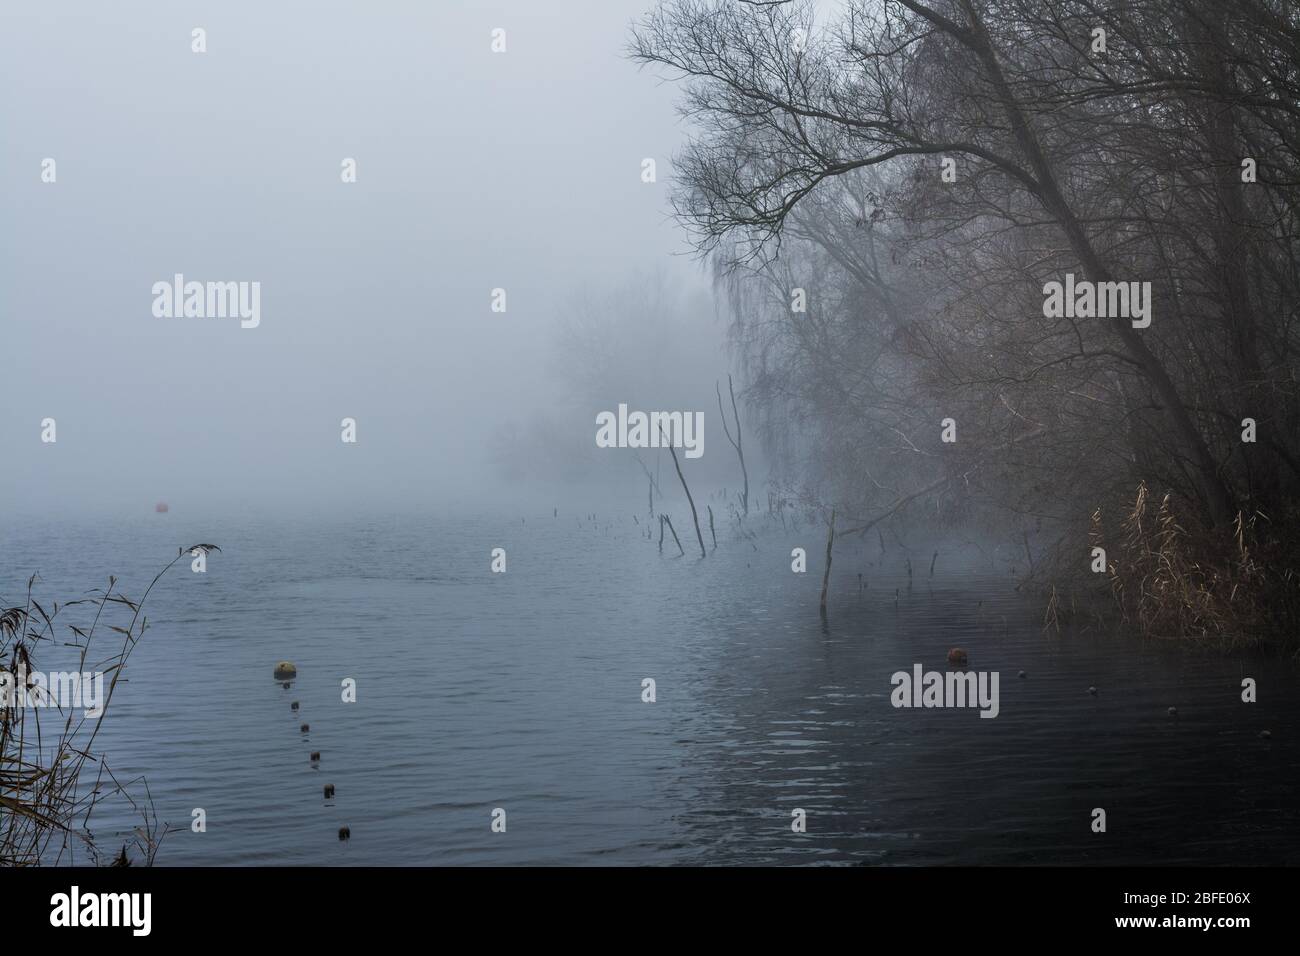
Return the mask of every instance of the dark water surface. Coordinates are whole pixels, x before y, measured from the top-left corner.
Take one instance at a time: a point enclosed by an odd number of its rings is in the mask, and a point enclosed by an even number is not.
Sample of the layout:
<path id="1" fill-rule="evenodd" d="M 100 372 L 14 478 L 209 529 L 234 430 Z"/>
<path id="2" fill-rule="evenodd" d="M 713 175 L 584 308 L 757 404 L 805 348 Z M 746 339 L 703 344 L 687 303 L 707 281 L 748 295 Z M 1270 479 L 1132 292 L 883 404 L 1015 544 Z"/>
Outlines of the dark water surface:
<path id="1" fill-rule="evenodd" d="M 197 522 L 175 512 L 127 522 L 6 522 L 0 529 L 0 598 L 18 601 L 27 575 L 39 570 L 41 603 L 70 600 L 114 574 L 133 600 L 183 543 L 219 543 L 202 576 L 181 562 L 148 598 L 149 631 L 138 646 L 98 741 L 121 779 L 145 773 L 160 817 L 179 829 L 164 840 L 161 864 L 1142 863 L 1300 863 L 1300 719 L 1295 665 L 1274 660 L 1218 656 L 1090 634 L 1044 635 L 1041 602 L 1014 593 L 1010 574 L 975 548 L 942 541 L 934 578 L 927 576 L 932 547 L 916 545 L 911 593 L 899 547 L 837 546 L 829 626 L 817 618 L 824 531 L 728 540 L 706 560 L 660 555 L 629 516 L 591 520 L 547 511 L 522 520 L 408 518 Z M 893 708 L 890 676 L 917 663 L 941 671 L 949 647 L 966 648 L 972 670 L 1000 671 L 1000 716 L 981 720 L 976 710 Z M 135 823 L 120 807 L 92 821 L 97 837 L 112 845 Z M 287 691 L 270 676 L 278 658 L 296 661 L 299 677 Z M 790 547 L 808 548 L 809 574 L 790 573 Z M 508 573 L 489 573 L 491 548 L 507 548 Z M 1259 703 L 1240 702 L 1242 676 L 1258 680 Z M 1092 808 L 1107 810 L 1107 833 L 1090 832 Z M 807 810 L 807 834 L 791 833 L 792 809 Z M 494 807 L 507 810 L 507 833 L 490 832 Z M 359 701 L 342 703 L 340 682 L 355 678 Z M 207 833 L 189 831 L 193 808 L 206 810 Z M 656 680 L 657 702 L 641 702 L 644 677 Z"/>

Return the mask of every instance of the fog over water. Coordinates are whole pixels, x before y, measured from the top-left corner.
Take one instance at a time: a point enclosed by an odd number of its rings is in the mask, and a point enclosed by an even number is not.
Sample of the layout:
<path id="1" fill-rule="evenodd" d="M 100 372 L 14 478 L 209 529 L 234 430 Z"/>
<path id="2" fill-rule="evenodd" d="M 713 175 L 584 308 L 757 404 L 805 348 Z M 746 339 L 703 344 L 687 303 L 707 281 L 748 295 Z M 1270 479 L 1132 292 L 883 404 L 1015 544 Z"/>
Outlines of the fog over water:
<path id="1" fill-rule="evenodd" d="M 97 742 L 122 780 L 146 776 L 158 817 L 176 829 L 162 840 L 162 864 L 1018 864 L 1264 863 L 1297 861 L 1298 716 L 1280 696 L 1244 708 L 1233 691 L 1244 672 L 1295 682 L 1295 665 L 1201 655 L 1094 634 L 1043 635 L 1039 606 L 1011 590 L 1004 559 L 971 543 L 941 542 L 935 577 L 905 575 L 904 557 L 919 565 L 927 549 L 850 543 L 836 555 L 831 622 L 823 627 L 814 611 L 820 576 L 788 574 L 789 552 L 816 531 L 765 534 L 758 548 L 723 546 L 706 561 L 659 551 L 629 514 L 585 515 L 547 510 L 510 520 L 492 516 L 229 520 L 202 576 L 179 564 L 150 597 L 151 621 Z M 205 526 L 180 514 L 131 520 L 8 526 L 2 542 L 39 565 L 45 582 L 105 583 L 102 568 L 113 567 L 136 599 L 175 539 L 205 534 Z M 976 709 L 898 709 L 890 705 L 894 672 L 941 668 L 949 646 L 967 648 L 974 669 L 1001 673 L 998 718 L 981 720 Z M 141 821 L 120 798 L 95 811 L 91 829 L 113 851 Z M 485 539 L 508 548 L 509 572 L 487 574 Z M 289 654 L 300 669 L 288 688 L 272 679 L 270 662 Z M 1108 807 L 1116 833 L 1100 838 L 1087 825 L 1093 806 Z M 339 675 L 357 680 L 357 703 L 340 704 Z M 489 832 L 489 811 L 500 806 L 509 814 L 506 834 Z M 795 807 L 809 814 L 806 834 L 790 832 Z M 193 807 L 206 810 L 207 832 L 189 830 Z M 646 676 L 656 679 L 656 703 L 641 701 Z M 87 608 L 69 608 L 64 620 L 86 622 Z M 43 666 L 64 659 L 46 647 Z M 4 576 L 0 594 L 22 585 Z"/>
<path id="2" fill-rule="evenodd" d="M 1112 29 L 1115 88 L 1081 38 L 1092 8 L 1051 19 L 1024 5 L 941 3 L 956 19 L 977 18 L 1001 60 L 963 47 L 976 32 L 894 3 L 632 0 L 103 4 L 84 1 L 0 8 L 0 316 L 5 350 L 0 395 L 0 665 L 110 673 L 131 653 L 96 744 L 122 780 L 148 782 L 167 864 L 1232 864 L 1300 861 L 1300 709 L 1295 708 L 1300 395 L 1295 388 L 1299 164 L 1294 124 L 1211 68 L 1238 46 L 1265 86 L 1292 82 L 1274 46 L 1293 46 L 1295 13 L 1203 33 L 1190 5 L 1153 0 Z M 0 822 L 0 865 L 65 853 L 64 828 L 7 810 Z M 68 767 L 75 733 L 24 751 L 39 719 L 16 705 L 0 739 L 6 765 Z M 107 855 L 134 839 L 137 807 L 62 771 L 68 794 L 104 793 L 89 829 Z M 1075 273 L 1142 290 L 1132 316 L 1075 312 Z M 248 314 L 186 315 L 189 282 L 212 304 L 227 283 Z M 1244 141 L 1276 166 L 1249 180 L 1235 166 Z M 1017 115 L 1043 133 L 1036 150 Z"/>

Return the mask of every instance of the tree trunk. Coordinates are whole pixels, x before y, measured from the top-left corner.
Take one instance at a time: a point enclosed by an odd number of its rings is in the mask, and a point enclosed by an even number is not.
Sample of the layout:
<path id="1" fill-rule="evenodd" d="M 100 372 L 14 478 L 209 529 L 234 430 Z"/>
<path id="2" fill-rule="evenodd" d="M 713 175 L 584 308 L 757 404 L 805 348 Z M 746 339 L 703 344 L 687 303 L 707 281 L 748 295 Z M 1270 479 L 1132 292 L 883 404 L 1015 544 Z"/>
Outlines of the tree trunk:
<path id="1" fill-rule="evenodd" d="M 957 33 L 957 38 L 971 49 L 983 62 L 995 91 L 1003 106 L 1016 141 L 1030 165 L 1037 181 L 1038 196 L 1044 207 L 1060 224 L 1088 279 L 1095 283 L 1114 281 L 1060 189 L 1055 172 L 1023 110 L 1010 89 L 983 21 L 970 0 L 962 0 L 971 29 Z M 1177 433 L 1190 451 L 1200 477 L 1200 493 L 1208 515 L 1215 524 L 1227 523 L 1234 511 L 1231 493 L 1224 481 L 1221 471 L 1168 372 L 1127 318 L 1113 320 L 1112 328 L 1160 397 Z M 942 26 L 938 15 L 917 3 L 904 0 L 906 5 Z"/>

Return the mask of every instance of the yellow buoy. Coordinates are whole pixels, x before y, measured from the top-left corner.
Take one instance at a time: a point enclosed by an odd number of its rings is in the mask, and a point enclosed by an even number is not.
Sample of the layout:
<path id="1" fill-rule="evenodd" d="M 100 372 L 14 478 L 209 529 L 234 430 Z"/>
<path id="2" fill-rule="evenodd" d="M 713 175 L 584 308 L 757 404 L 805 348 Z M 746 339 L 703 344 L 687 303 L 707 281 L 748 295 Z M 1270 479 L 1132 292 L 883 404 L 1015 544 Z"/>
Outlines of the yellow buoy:
<path id="1" fill-rule="evenodd" d="M 274 676 L 277 679 L 282 680 L 296 677 L 297 672 L 296 667 L 292 662 L 285 660 L 281 660 L 275 665 Z"/>

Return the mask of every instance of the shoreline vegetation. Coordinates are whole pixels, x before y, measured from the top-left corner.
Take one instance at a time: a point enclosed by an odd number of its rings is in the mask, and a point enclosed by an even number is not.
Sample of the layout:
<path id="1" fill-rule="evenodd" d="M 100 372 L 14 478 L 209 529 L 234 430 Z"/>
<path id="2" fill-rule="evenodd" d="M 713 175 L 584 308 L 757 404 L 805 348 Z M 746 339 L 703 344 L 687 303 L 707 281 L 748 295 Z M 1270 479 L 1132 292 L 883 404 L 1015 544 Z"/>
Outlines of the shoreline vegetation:
<path id="1" fill-rule="evenodd" d="M 1300 657 L 1300 575 L 1288 565 L 1294 550 L 1287 533 L 1279 533 L 1264 514 L 1239 514 L 1225 536 L 1220 529 L 1187 528 L 1178 517 L 1171 491 L 1156 499 L 1141 481 L 1131 502 L 1104 513 L 1100 507 L 1090 516 L 1087 554 L 1065 544 L 1077 537 L 1067 531 L 1036 558 L 1028 530 L 1022 533 L 1025 567 L 1013 589 L 1038 595 L 1043 605 L 1043 631 L 1058 634 L 1075 624 L 1117 630 L 1145 639 L 1182 642 L 1223 653 L 1250 650 Z M 818 611 L 824 623 L 829 618 L 828 599 L 835 597 L 830 578 L 836 543 L 877 531 L 881 555 L 887 551 L 884 531 L 888 530 L 906 553 L 911 551 L 892 519 L 903 517 L 928 489 L 924 489 L 883 513 L 846 529 L 837 524 L 836 509 L 813 497 L 797 501 L 770 490 L 762 528 L 755 530 L 749 510 L 742 510 L 725 487 L 708 495 L 727 503 L 731 527 L 738 539 L 754 543 L 760 530 L 799 530 L 800 522 L 825 524 L 826 540 Z M 643 462 L 639 462 L 651 482 L 650 518 L 660 525 L 659 549 L 662 554 L 663 526 L 674 527 L 661 497 L 656 515 L 653 480 Z M 921 519 L 919 526 L 930 536 L 969 532 L 972 528 Z M 901 567 L 911 582 L 914 573 L 909 552 Z M 933 579 L 940 552 L 930 555 L 928 576 Z M 719 548 L 708 506 L 713 547 L 701 560 Z M 680 466 L 677 472 L 686 495 L 694 503 Z M 858 591 L 868 586 L 859 572 Z M 1003 543 L 1013 548 L 1014 540 L 1003 534 Z M 678 540 L 678 558 L 687 556 Z"/>
<path id="2" fill-rule="evenodd" d="M 185 548 L 154 577 L 138 602 L 118 590 L 116 577 L 110 576 L 107 588 L 94 588 L 86 598 L 51 605 L 48 613 L 33 593 L 38 576 L 29 577 L 23 603 L 0 607 L 0 667 L 10 675 L 36 673 L 46 652 L 62 646 L 76 648 L 78 671 L 93 671 L 107 678 L 107 688 L 94 717 L 57 699 L 48 706 L 0 706 L 0 866 L 76 865 L 113 866 L 152 865 L 169 828 L 158 819 L 145 778 L 120 779 L 95 745 L 102 719 L 107 719 L 112 699 L 132 651 L 149 626 L 143 605 L 159 580 L 181 560 L 221 551 L 215 544 L 199 544 Z M 140 819 L 132 837 L 119 845 L 105 846 L 94 835 L 95 809 L 110 798 L 123 800 Z M 85 627 L 58 621 L 60 612 L 77 605 L 85 605 L 90 618 Z"/>
<path id="3" fill-rule="evenodd" d="M 1293 566 L 1296 544 L 1288 529 L 1275 526 L 1264 513 L 1238 513 L 1230 526 L 1189 528 L 1176 512 L 1172 493 L 1167 492 L 1157 501 L 1141 483 L 1129 510 L 1107 523 L 1099 509 L 1092 517 L 1090 536 L 1100 550 L 1113 541 L 1106 573 L 1119 623 L 1149 637 L 1180 639 L 1229 651 L 1247 648 L 1273 647 L 1284 654 L 1300 654 L 1300 575 Z"/>
<path id="4" fill-rule="evenodd" d="M 983 3 L 960 0 L 850 5 L 829 13 L 808 0 L 761 4 L 662 0 L 631 30 L 628 57 L 677 88 L 691 137 L 674 164 L 673 211 L 711 273 L 726 311 L 750 432 L 767 455 L 777 493 L 813 510 L 840 541 L 897 516 L 915 526 L 979 528 L 1026 547 L 1030 586 L 1045 593 L 1045 625 L 1054 630 L 1100 595 L 1114 607 L 1114 624 L 1145 636 L 1223 648 L 1265 647 L 1296 654 L 1300 577 L 1300 325 L 1294 320 L 1300 299 L 1300 85 L 1293 69 L 1300 8 L 1274 1 L 1140 0 L 1110 10 L 1084 3 Z M 1029 536 L 1044 533 L 1056 543 L 1030 551 Z"/>

